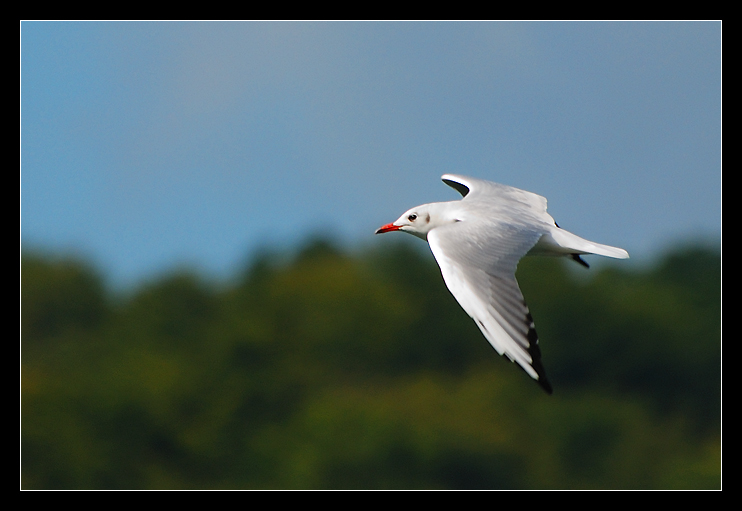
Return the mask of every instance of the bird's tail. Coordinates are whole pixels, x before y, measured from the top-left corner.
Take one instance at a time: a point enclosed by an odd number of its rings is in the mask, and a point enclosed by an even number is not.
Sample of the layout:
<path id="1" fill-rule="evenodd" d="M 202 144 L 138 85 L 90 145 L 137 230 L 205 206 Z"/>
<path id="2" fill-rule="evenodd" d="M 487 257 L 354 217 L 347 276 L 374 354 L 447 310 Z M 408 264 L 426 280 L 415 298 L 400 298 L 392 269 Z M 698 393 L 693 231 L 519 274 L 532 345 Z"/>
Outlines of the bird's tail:
<path id="1" fill-rule="evenodd" d="M 534 254 L 552 255 L 581 254 L 593 254 L 620 259 L 625 259 L 630 257 L 626 250 L 620 248 L 597 243 L 586 240 L 563 229 L 556 227 L 549 233 L 545 234 L 531 251 Z"/>

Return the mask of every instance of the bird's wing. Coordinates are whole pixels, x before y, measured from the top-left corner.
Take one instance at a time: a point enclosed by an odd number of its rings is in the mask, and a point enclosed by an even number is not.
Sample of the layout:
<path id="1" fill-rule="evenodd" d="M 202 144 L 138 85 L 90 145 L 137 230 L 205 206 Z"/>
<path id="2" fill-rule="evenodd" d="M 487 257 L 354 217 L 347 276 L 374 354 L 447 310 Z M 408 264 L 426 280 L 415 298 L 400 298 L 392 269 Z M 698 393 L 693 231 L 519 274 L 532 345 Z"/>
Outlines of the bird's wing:
<path id="1" fill-rule="evenodd" d="M 444 183 L 458 191 L 468 203 L 475 201 L 484 200 L 493 205 L 497 205 L 506 210 L 512 210 L 527 214 L 543 221 L 554 222 L 546 212 L 547 208 L 547 202 L 546 198 L 537 194 L 509 186 L 461 175 L 451 174 L 444 174 L 441 178 Z"/>
<path id="2" fill-rule="evenodd" d="M 518 262 L 536 243 L 543 233 L 538 230 L 524 225 L 487 222 L 463 221 L 435 228 L 428 235 L 428 240 L 448 288 L 462 307 L 475 321 L 486 338 L 498 353 L 517 363 L 550 394 L 552 390 L 542 365 L 538 339 L 532 318 L 516 280 L 515 273 Z"/>

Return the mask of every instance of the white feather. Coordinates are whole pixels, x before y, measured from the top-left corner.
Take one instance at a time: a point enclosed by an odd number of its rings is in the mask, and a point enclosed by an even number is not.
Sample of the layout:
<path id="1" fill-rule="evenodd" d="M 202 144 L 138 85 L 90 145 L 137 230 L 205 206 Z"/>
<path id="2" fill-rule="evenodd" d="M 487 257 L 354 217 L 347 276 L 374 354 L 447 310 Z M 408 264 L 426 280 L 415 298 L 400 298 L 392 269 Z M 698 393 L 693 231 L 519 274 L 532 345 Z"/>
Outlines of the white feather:
<path id="1" fill-rule="evenodd" d="M 515 277 L 515 272 L 520 259 L 527 254 L 572 256 L 584 264 L 577 256 L 581 254 L 595 254 L 617 258 L 629 258 L 625 250 L 588 241 L 558 227 L 546 210 L 547 202 L 544 197 L 512 187 L 460 175 L 447 174 L 441 177 L 444 182 L 461 193 L 463 197 L 460 201 L 426 204 L 409 210 L 393 223 L 379 229 L 376 233 L 401 230 L 427 240 L 440 267 L 445 283 L 462 308 L 473 318 L 486 338 L 497 352 L 515 362 L 542 385 L 547 392 L 551 392 L 541 361 L 534 324 Z"/>

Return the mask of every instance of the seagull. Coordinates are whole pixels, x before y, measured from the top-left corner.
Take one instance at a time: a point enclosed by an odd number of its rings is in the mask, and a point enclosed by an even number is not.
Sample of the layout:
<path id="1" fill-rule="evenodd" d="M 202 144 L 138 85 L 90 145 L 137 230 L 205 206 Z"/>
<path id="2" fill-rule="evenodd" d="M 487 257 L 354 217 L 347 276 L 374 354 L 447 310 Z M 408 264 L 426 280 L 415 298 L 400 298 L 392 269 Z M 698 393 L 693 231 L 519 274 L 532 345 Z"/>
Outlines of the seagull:
<path id="1" fill-rule="evenodd" d="M 533 193 L 497 183 L 460 175 L 444 174 L 441 180 L 461 194 L 462 200 L 425 204 L 408 210 L 395 221 L 376 230 L 376 234 L 394 231 L 402 231 L 427 240 L 448 288 L 463 309 L 476 323 L 487 340 L 498 353 L 516 363 L 549 394 L 553 392 L 543 367 L 534 322 L 515 277 L 516 268 L 521 258 L 527 255 L 548 255 L 569 257 L 585 267 L 590 267 L 580 256 L 584 254 L 594 254 L 621 259 L 630 257 L 625 250 L 588 241 L 560 228 L 547 212 L 546 198 Z"/>

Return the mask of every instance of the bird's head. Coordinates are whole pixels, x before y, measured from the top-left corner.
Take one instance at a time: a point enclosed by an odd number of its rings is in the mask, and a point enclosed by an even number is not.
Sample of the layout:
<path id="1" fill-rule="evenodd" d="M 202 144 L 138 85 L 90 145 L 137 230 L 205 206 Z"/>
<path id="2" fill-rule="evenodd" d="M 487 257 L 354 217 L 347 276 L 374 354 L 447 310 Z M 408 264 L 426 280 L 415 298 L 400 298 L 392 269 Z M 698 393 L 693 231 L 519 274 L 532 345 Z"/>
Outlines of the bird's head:
<path id="1" fill-rule="evenodd" d="M 394 222 L 383 226 L 376 230 L 375 234 L 378 234 L 397 230 L 409 233 L 425 240 L 429 231 L 437 225 L 434 204 L 426 204 L 410 209 L 403 214 Z"/>

